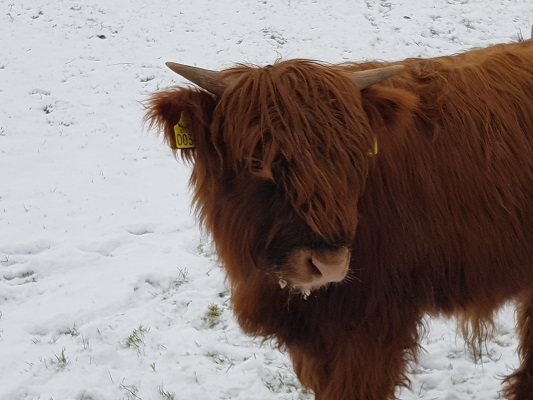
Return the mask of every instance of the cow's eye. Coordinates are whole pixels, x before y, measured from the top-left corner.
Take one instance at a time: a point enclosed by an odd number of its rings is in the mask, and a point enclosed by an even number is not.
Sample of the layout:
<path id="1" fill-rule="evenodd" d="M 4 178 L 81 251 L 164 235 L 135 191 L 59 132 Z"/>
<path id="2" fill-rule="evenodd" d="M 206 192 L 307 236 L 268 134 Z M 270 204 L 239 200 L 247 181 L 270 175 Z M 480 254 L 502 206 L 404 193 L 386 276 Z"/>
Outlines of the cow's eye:
<path id="1" fill-rule="evenodd" d="M 255 172 L 259 172 L 262 171 L 263 167 L 263 163 L 262 160 L 253 158 L 251 161 L 250 166 L 251 171 Z"/>

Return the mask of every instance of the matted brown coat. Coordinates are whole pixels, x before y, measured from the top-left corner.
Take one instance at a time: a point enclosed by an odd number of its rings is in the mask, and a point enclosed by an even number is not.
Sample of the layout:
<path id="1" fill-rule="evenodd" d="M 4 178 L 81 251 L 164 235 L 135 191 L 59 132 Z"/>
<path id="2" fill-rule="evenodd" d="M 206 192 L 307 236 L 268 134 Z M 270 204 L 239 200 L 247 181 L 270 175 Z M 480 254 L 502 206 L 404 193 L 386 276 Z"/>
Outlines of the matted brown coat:
<path id="1" fill-rule="evenodd" d="M 476 344 L 489 336 L 494 313 L 505 301 L 517 301 L 521 364 L 505 381 L 503 393 L 508 399 L 531 400 L 533 393 L 533 40 L 468 51 L 458 55 L 428 59 L 409 59 L 396 63 L 349 63 L 335 66 L 306 60 L 281 61 L 266 67 L 240 66 L 222 71 L 189 71 L 178 65 L 168 65 L 205 88 L 178 87 L 155 93 L 148 104 L 148 120 L 162 130 L 169 146 L 175 150 L 174 127 L 182 117 L 196 147 L 180 151 L 181 156 L 193 165 L 191 180 L 197 216 L 211 235 L 231 283 L 233 309 L 241 327 L 251 335 L 275 339 L 290 355 L 301 384 L 313 390 L 318 400 L 392 400 L 397 386 L 406 384 L 408 364 L 416 361 L 424 314 L 459 316 L 461 330 L 477 356 Z M 381 79 L 363 84 L 357 72 L 403 64 Z"/>

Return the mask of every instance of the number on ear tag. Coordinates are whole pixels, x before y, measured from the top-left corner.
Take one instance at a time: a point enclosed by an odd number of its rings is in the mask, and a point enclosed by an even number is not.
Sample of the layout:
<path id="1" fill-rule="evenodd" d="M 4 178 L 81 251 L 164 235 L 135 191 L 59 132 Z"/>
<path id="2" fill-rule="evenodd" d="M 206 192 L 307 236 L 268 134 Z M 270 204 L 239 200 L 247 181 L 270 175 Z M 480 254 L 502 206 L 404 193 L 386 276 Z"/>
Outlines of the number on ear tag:
<path id="1" fill-rule="evenodd" d="M 184 113 L 182 113 L 179 122 L 174 127 L 176 146 L 179 149 L 195 148 L 192 138 L 191 134 L 187 131 L 185 122 Z"/>

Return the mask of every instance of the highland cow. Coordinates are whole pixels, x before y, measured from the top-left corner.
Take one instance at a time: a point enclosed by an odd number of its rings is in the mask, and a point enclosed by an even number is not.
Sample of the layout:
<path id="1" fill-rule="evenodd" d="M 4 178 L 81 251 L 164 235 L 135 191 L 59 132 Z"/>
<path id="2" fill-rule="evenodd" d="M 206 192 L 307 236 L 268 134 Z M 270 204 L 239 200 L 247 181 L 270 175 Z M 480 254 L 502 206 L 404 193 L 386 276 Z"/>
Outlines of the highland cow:
<path id="1" fill-rule="evenodd" d="M 154 94 L 148 104 L 148 120 L 162 130 L 168 144 L 193 166 L 191 179 L 197 216 L 212 237 L 231 284 L 233 309 L 240 326 L 251 335 L 273 339 L 290 354 L 297 375 L 304 386 L 313 390 L 318 400 L 381 400 L 394 398 L 396 386 L 409 383 L 406 376 L 409 364 L 416 361 L 424 315 L 457 316 L 462 333 L 472 347 L 489 336 L 495 311 L 508 300 L 517 302 L 521 365 L 505 379 L 503 393 L 508 399 L 529 400 L 533 399 L 533 40 L 468 51 L 457 55 L 427 59 L 407 59 L 400 62 L 371 62 L 330 65 L 307 60 L 289 60 L 262 67 L 240 65 L 224 71 L 211 71 L 168 62 L 170 68 L 200 87 L 177 87 Z"/>

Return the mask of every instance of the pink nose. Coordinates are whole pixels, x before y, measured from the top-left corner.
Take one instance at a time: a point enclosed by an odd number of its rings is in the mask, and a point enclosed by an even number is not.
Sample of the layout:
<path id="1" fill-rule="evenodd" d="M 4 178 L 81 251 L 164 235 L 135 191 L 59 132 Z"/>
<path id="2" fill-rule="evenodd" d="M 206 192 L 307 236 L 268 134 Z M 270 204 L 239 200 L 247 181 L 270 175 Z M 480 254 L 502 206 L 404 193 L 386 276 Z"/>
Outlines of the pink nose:
<path id="1" fill-rule="evenodd" d="M 347 248 L 343 248 L 334 252 L 313 253 L 309 261 L 310 267 L 314 267 L 316 270 L 313 276 L 312 282 L 309 283 L 315 287 L 324 285 L 329 283 L 342 281 L 346 276 L 349 270 L 350 252 Z"/>
<path id="2" fill-rule="evenodd" d="M 348 248 L 342 248 L 335 250 L 317 250 L 304 248 L 293 251 L 289 256 L 287 261 L 282 269 L 285 273 L 279 278 L 279 284 L 282 289 L 288 285 L 293 288 L 299 289 L 302 293 L 307 294 L 316 289 L 326 286 L 331 283 L 344 281 L 349 271 L 351 253 Z"/>
<path id="3" fill-rule="evenodd" d="M 310 262 L 320 274 L 313 280 L 312 284 L 323 284 L 342 281 L 346 277 L 349 268 L 350 254 L 349 249 L 343 248 L 333 253 L 319 254 L 313 254 L 311 258 Z"/>

